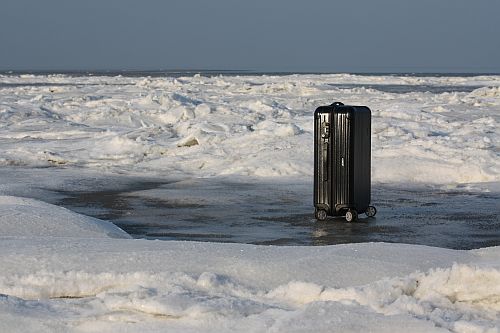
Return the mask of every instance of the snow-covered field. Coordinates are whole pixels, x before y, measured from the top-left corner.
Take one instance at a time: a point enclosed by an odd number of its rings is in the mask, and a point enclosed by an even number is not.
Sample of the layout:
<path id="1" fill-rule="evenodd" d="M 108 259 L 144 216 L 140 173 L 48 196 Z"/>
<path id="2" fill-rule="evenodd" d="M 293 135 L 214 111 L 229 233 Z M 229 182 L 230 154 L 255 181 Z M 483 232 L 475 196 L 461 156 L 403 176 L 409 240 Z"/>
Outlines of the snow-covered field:
<path id="1" fill-rule="evenodd" d="M 312 113 L 317 106 L 329 104 L 333 101 L 370 106 L 373 112 L 373 180 L 380 182 L 464 183 L 500 181 L 500 171 L 498 122 L 500 93 L 500 76 L 462 77 L 411 77 L 332 75 L 297 75 L 277 77 L 266 76 L 153 78 L 36 76 L 0 76 L 0 165 L 89 167 L 124 172 L 194 175 L 200 177 L 234 174 L 267 177 L 283 176 L 310 177 L 312 173 Z M 425 92 L 391 93 L 357 85 L 400 85 L 439 87 L 483 86 L 468 92 L 451 92 L 437 93 Z M 353 85 L 345 90 L 338 84 Z"/>
<path id="2" fill-rule="evenodd" d="M 114 225 L 30 198 L 47 184 L 70 191 L 81 187 L 80 175 L 119 175 L 125 177 L 203 178 L 224 177 L 306 180 L 312 176 L 312 113 L 316 107 L 336 101 L 370 106 L 373 113 L 373 184 L 389 184 L 396 187 L 431 186 L 444 190 L 500 191 L 500 76 L 450 77 L 372 76 L 340 75 L 234 76 L 159 78 L 45 75 L 0 75 L 0 332 L 45 332 L 254 331 L 303 332 L 307 331 L 376 332 L 500 332 L 500 247 L 463 251 L 404 244 L 368 243 L 318 247 L 287 247 L 165 241 L 134 240 Z M 16 169 L 33 169 L 19 177 Z M 64 178 L 55 176 L 64 169 Z"/>

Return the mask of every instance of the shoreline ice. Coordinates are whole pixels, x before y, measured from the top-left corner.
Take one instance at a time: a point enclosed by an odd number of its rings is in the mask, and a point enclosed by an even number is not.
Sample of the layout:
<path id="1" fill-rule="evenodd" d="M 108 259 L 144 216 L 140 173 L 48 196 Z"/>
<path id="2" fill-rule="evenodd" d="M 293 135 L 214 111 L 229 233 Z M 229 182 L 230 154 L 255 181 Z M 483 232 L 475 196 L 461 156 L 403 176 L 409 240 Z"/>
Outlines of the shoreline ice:
<path id="1" fill-rule="evenodd" d="M 312 115 L 315 107 L 337 101 L 370 106 L 373 112 L 372 144 L 373 158 L 373 181 L 378 182 L 446 185 L 489 182 L 500 183 L 500 167 L 499 146 L 500 76 L 445 77 L 367 76 L 340 74 L 336 75 L 235 76 L 159 78 L 113 77 L 69 77 L 62 75 L 37 76 L 33 75 L 9 76 L 0 74 L 0 83 L 11 85 L 0 88 L 0 164 L 5 166 L 86 168 L 125 173 L 188 175 L 195 177 L 233 176 L 309 178 L 312 174 Z M 341 88 L 337 84 L 376 85 L 400 84 L 413 85 L 461 87 L 468 84 L 479 87 L 470 92 L 453 92 L 435 93 L 423 91 L 396 93 L 361 87 Z"/>

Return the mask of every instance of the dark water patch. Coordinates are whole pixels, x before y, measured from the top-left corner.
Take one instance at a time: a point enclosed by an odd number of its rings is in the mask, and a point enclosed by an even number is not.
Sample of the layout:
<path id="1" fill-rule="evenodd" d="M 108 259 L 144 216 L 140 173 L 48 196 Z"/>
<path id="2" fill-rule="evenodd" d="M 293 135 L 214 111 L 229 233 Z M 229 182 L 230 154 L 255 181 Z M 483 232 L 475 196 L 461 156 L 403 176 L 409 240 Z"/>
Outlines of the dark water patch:
<path id="1" fill-rule="evenodd" d="M 253 243 L 256 245 L 269 245 L 279 246 L 300 245 L 312 245 L 305 241 L 301 241 L 293 238 L 279 238 L 281 239 L 276 239 L 268 241 L 262 241 Z"/>
<path id="2" fill-rule="evenodd" d="M 161 238 L 161 239 L 184 240 L 196 240 L 198 239 L 206 241 L 207 240 L 217 241 L 219 242 L 226 241 L 232 238 L 232 235 L 222 234 L 209 234 L 205 233 L 201 234 L 190 233 L 158 232 L 146 232 L 146 238 L 151 238 L 156 239 Z"/>
<path id="3" fill-rule="evenodd" d="M 421 206 L 424 207 L 436 206 L 440 204 L 439 203 L 433 202 L 425 202 L 427 203 L 422 203 Z"/>
<path id="4" fill-rule="evenodd" d="M 371 89 L 379 91 L 388 93 L 403 94 L 414 92 L 427 92 L 436 94 L 458 92 L 471 92 L 479 88 L 484 87 L 477 85 L 466 85 L 462 86 L 450 85 L 419 85 L 397 84 L 340 84 L 332 83 L 328 86 L 334 87 L 340 89 L 354 89 L 358 88 Z"/>
<path id="5" fill-rule="evenodd" d="M 72 210 L 85 215 L 89 215 L 101 219 L 114 221 L 126 216 L 132 215 L 135 210 L 134 203 L 131 199 L 121 195 L 131 189 L 138 190 L 142 190 L 155 189 L 164 182 L 146 182 L 128 183 L 125 190 L 121 188 L 109 190 L 87 191 L 74 191 L 60 190 L 56 192 L 63 197 L 58 202 L 59 205 L 66 207 L 71 207 Z"/>
<path id="6" fill-rule="evenodd" d="M 441 219 L 445 220 L 458 221 L 456 220 L 471 221 L 477 220 L 485 222 L 491 221 L 489 222 L 495 222 L 496 219 L 497 221 L 498 215 L 496 214 L 490 214 L 478 212 L 462 212 L 460 213 L 449 213 L 445 215 L 440 216 Z"/>
<path id="7" fill-rule="evenodd" d="M 184 208 L 187 209 L 198 208 L 202 208 L 206 206 L 200 203 L 188 202 L 184 202 L 180 200 L 155 199 L 150 198 L 146 201 L 145 201 L 139 197 L 131 195 L 132 196 L 127 196 L 128 200 L 134 200 L 132 199 L 140 200 L 148 207 L 164 209 L 174 208 L 176 209 L 180 209 Z"/>

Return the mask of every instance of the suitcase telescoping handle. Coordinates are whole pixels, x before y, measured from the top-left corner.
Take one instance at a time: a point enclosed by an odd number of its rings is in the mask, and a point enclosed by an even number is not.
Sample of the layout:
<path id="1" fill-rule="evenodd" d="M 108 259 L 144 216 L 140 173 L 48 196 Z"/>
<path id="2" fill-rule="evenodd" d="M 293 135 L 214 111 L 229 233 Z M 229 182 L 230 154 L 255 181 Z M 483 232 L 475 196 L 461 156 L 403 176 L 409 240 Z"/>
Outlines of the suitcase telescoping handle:
<path id="1" fill-rule="evenodd" d="M 344 104 L 340 102 L 335 102 L 330 105 L 332 106 L 343 106 Z"/>
<path id="2" fill-rule="evenodd" d="M 323 179 L 324 181 L 328 181 L 328 143 L 324 143 L 323 146 Z"/>

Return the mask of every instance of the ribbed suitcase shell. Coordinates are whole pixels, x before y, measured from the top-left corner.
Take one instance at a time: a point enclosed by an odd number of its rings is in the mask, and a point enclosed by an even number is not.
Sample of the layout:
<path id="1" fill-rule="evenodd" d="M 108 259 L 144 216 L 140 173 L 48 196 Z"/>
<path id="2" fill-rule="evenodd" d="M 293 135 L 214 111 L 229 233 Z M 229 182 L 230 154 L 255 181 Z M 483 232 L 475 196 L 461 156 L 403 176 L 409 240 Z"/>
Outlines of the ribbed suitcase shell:
<path id="1" fill-rule="evenodd" d="M 316 109 L 315 113 L 314 136 L 314 204 L 317 209 L 323 209 L 331 216 L 344 215 L 348 209 L 354 209 L 359 213 L 365 212 L 371 201 L 371 181 L 370 177 L 371 165 L 371 112 L 369 108 L 364 106 L 351 106 L 335 103 L 329 106 L 322 106 Z"/>

